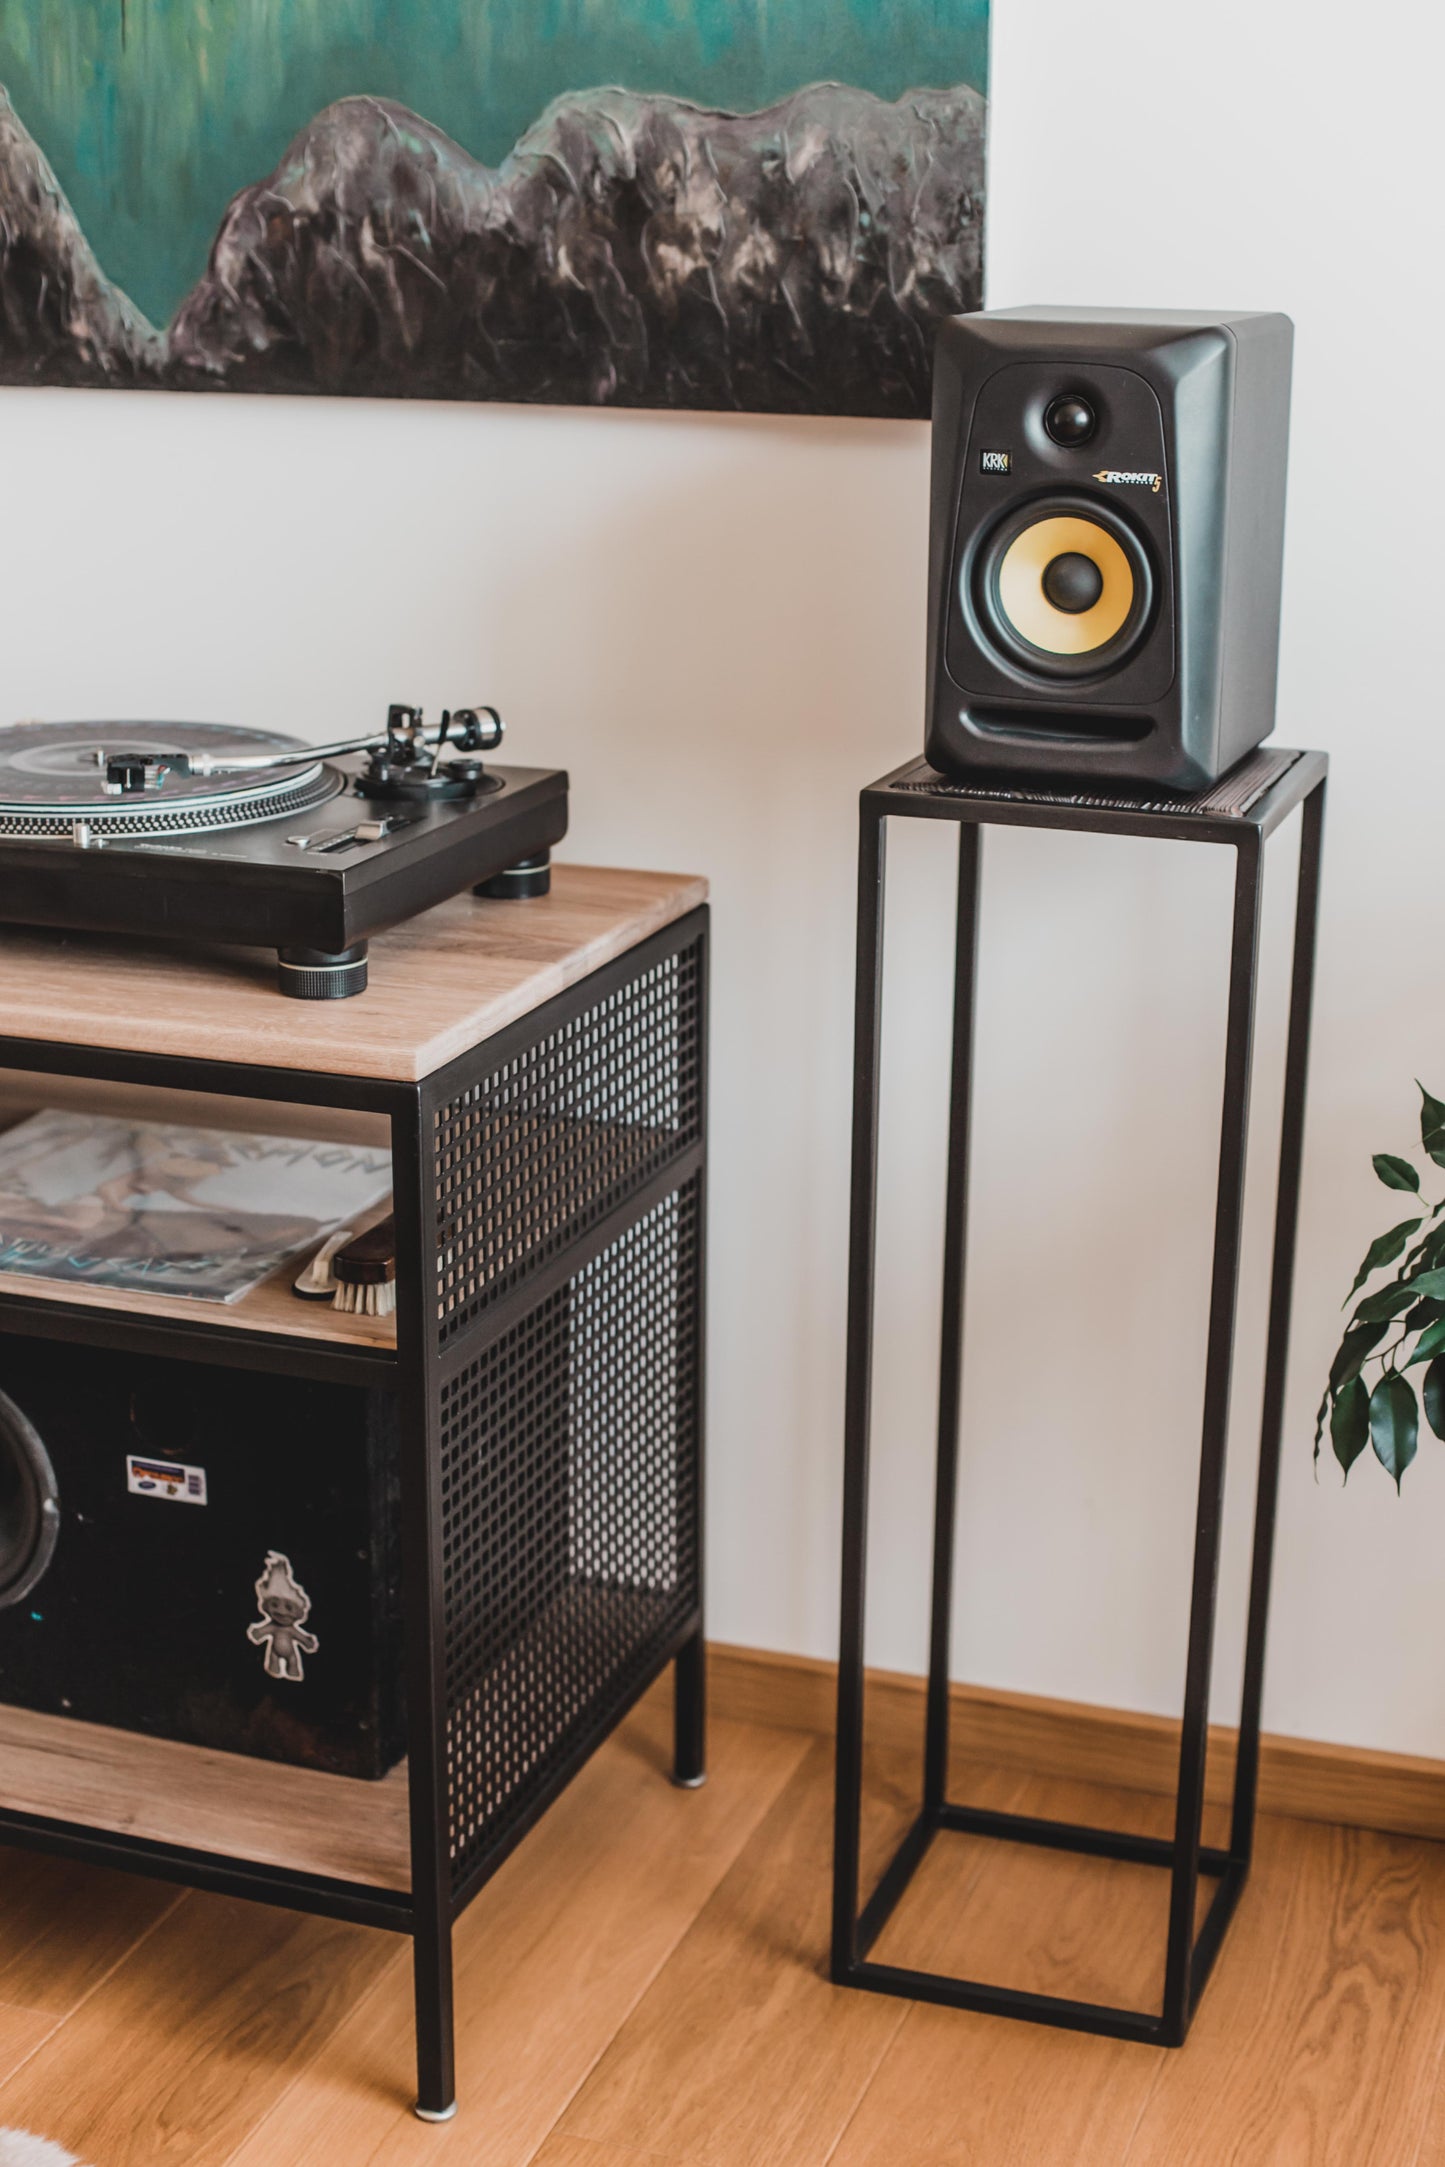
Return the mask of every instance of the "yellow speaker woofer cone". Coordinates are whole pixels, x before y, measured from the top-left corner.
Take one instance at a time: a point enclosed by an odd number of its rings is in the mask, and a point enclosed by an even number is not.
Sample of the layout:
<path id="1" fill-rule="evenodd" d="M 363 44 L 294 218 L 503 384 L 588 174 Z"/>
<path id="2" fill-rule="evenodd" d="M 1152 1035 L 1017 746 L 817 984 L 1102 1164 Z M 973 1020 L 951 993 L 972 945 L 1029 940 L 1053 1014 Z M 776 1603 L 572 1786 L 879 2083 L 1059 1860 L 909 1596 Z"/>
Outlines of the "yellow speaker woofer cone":
<path id="1" fill-rule="evenodd" d="M 1134 602 L 1135 580 L 1126 554 L 1112 535 L 1094 520 L 1057 515 L 1036 520 L 1016 535 L 999 560 L 996 576 L 999 607 L 1015 632 L 1049 654 L 1066 655 L 1093 653 L 1113 640 L 1126 623 Z M 1080 556 L 1093 565 L 1101 580 L 1099 596 L 1092 606 L 1072 613 L 1056 606 L 1047 593 L 1045 579 L 1056 559 L 1066 556 Z"/>
<path id="2" fill-rule="evenodd" d="M 1074 677 L 1099 674 L 1117 666 L 1136 648 L 1151 615 L 1154 588 L 1148 558 L 1136 533 L 1112 507 L 1081 497 L 1055 497 L 1017 506 L 985 536 L 976 561 L 975 600 L 986 632 L 1014 666 L 1034 675 Z"/>

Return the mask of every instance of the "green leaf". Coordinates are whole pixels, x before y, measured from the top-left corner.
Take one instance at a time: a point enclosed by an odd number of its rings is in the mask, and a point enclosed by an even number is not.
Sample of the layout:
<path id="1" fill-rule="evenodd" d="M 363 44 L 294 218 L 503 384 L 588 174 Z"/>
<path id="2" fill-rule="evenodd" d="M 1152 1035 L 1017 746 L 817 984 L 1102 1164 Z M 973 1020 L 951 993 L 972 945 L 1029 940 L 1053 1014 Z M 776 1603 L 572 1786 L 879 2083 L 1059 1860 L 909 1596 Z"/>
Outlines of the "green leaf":
<path id="1" fill-rule="evenodd" d="M 1438 1438 L 1445 1439 L 1445 1355 L 1432 1362 L 1422 1381 L 1421 1394 L 1427 1419 L 1432 1430 Z"/>
<path id="2" fill-rule="evenodd" d="M 1404 1472 L 1413 1459 L 1417 1450 L 1418 1412 L 1414 1391 L 1402 1376 L 1392 1371 L 1384 1376 L 1370 1396 L 1368 1407 L 1369 1433 L 1377 1458 L 1399 1487 Z"/>
<path id="3" fill-rule="evenodd" d="M 1372 1323 L 1395 1316 L 1414 1301 L 1419 1282 L 1388 1285 L 1358 1304 L 1354 1319 L 1355 1323 Z"/>
<path id="4" fill-rule="evenodd" d="M 1363 1450 L 1370 1433 L 1370 1399 L 1362 1380 L 1356 1375 L 1337 1397 L 1330 1418 L 1331 1440 L 1335 1456 L 1347 1479 L 1350 1469 Z"/>
<path id="5" fill-rule="evenodd" d="M 1371 1162 L 1380 1181 L 1390 1188 L 1418 1193 L 1420 1188 L 1420 1177 L 1413 1165 L 1403 1157 L 1387 1154 L 1375 1154 Z"/>
<path id="6" fill-rule="evenodd" d="M 1445 1300 L 1445 1269 L 1435 1269 L 1420 1274 L 1409 1283 L 1414 1294 L 1423 1299 Z"/>
<path id="7" fill-rule="evenodd" d="M 1407 1268 L 1432 1269 L 1445 1263 L 1445 1226 L 1435 1225 L 1411 1248 L 1405 1260 Z"/>
<path id="8" fill-rule="evenodd" d="M 1419 1228 L 1423 1222 L 1419 1217 L 1398 1224 L 1377 1238 L 1371 1245 L 1346 1298 L 1346 1304 L 1373 1272 L 1398 1257 L 1409 1239 Z"/>
<path id="9" fill-rule="evenodd" d="M 1420 1085 L 1422 1101 L 1420 1121 L 1422 1142 L 1429 1157 L 1438 1165 L 1445 1165 L 1445 1104 L 1434 1098 Z"/>
<path id="10" fill-rule="evenodd" d="M 1338 1392 L 1352 1379 L 1358 1376 L 1364 1361 L 1372 1349 L 1384 1337 L 1388 1327 L 1387 1319 L 1352 1326 L 1345 1334 L 1330 1370 L 1329 1385 L 1331 1391 Z"/>
<path id="11" fill-rule="evenodd" d="M 1421 1331 L 1445 1314 L 1445 1302 L 1426 1299 L 1417 1303 L 1404 1319 L 1404 1330 L 1408 1332 Z"/>
<path id="12" fill-rule="evenodd" d="M 1427 1360 L 1445 1348 L 1445 1319 L 1438 1319 L 1426 1327 L 1404 1367 L 1409 1367 L 1420 1361 Z"/>

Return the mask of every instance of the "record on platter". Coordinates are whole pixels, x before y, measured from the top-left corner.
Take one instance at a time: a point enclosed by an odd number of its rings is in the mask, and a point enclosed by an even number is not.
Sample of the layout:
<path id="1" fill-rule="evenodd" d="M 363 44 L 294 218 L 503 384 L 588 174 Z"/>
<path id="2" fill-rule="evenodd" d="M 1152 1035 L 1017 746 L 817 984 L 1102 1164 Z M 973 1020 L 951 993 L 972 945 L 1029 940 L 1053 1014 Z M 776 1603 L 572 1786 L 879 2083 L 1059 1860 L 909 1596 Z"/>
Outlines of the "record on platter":
<path id="1" fill-rule="evenodd" d="M 219 830 L 271 820 L 318 806 L 345 788 L 345 778 L 300 741 L 275 733 L 247 731 L 224 724 L 81 721 L 23 724 L 0 728 L 0 838 L 68 839 L 79 823 L 95 834 L 134 837 Z M 119 751 L 146 756 L 188 755 L 227 760 L 295 753 L 295 760 L 250 777 L 167 773 L 162 787 L 134 798 L 118 796 L 106 787 L 105 762 Z"/>

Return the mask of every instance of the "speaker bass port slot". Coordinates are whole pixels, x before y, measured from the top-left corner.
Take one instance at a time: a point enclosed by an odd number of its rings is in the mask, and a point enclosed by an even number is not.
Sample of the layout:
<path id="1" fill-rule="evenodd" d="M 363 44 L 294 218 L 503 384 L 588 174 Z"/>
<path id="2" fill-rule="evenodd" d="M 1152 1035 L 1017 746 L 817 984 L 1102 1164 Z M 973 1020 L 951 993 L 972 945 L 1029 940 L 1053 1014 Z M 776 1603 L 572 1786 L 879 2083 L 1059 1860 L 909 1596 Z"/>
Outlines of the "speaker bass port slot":
<path id="1" fill-rule="evenodd" d="M 1015 507 L 984 533 L 964 580 L 986 640 L 1016 671 L 1040 679 L 1074 679 L 1097 676 L 1117 667 L 1137 648 L 1149 626 L 1154 603 L 1154 582 L 1149 556 L 1138 534 L 1113 507 L 1090 497 L 1071 493 L 1038 498 Z"/>
<path id="2" fill-rule="evenodd" d="M 971 707 L 968 714 L 969 729 L 986 738 L 1011 739 L 1017 742 L 1044 742 L 1085 744 L 1097 748 L 1140 744 L 1153 734 L 1155 725 L 1148 716 L 1125 716 L 1075 710 L 1064 714 L 1041 711 L 991 709 Z"/>

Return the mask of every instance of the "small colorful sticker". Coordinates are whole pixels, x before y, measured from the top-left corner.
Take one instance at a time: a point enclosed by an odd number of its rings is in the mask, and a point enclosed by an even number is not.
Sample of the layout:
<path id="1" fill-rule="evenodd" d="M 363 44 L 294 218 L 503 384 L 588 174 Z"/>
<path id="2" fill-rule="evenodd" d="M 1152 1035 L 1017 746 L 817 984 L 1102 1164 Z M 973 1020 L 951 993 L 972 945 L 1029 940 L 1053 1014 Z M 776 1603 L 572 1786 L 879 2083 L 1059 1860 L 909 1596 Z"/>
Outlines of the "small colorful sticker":
<path id="1" fill-rule="evenodd" d="M 202 1506 L 207 1504 L 207 1480 L 204 1468 L 146 1458 L 128 1453 L 126 1460 L 128 1493 Z"/>
<path id="2" fill-rule="evenodd" d="M 312 1605 L 309 1596 L 296 1580 L 288 1557 L 282 1553 L 267 1551 L 263 1572 L 254 1585 L 260 1619 L 247 1627 L 247 1636 L 253 1645 L 265 1647 L 264 1669 L 272 1679 L 294 1682 L 304 1681 L 303 1655 L 315 1655 L 319 1646 L 318 1638 L 303 1627 Z"/>

